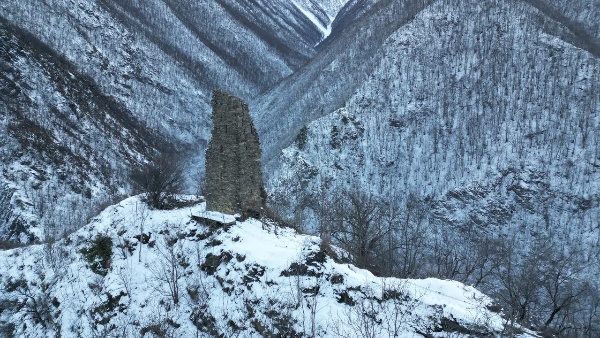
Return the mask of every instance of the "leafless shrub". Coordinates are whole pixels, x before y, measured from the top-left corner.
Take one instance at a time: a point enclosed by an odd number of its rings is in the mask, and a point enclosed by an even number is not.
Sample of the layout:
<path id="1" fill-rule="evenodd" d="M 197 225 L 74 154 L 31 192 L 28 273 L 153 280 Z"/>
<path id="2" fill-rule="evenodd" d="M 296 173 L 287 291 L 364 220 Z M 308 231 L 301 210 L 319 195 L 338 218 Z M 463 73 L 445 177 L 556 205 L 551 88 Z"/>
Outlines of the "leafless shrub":
<path id="1" fill-rule="evenodd" d="M 334 334 L 338 337 L 346 338 L 357 337 L 373 338 L 380 337 L 383 333 L 382 325 L 383 321 L 382 316 L 384 308 L 373 295 L 373 290 L 364 289 L 364 298 L 357 301 L 354 306 L 348 306 L 342 314 L 338 314 L 338 318 L 334 322 L 332 328 Z"/>
<path id="2" fill-rule="evenodd" d="M 180 300 L 181 278 L 183 274 L 183 268 L 187 263 L 186 259 L 182 253 L 181 245 L 176 237 L 169 237 L 158 242 L 156 251 L 158 255 L 157 259 L 149 268 L 156 284 L 155 289 L 162 295 L 166 296 L 172 301 L 174 305 L 178 305 Z"/>
<path id="3" fill-rule="evenodd" d="M 60 304 L 57 299 L 51 296 L 50 291 L 53 285 L 52 281 L 47 281 L 41 280 L 37 282 L 31 282 L 25 279 L 24 276 L 8 279 L 4 284 L 2 291 L 6 296 L 2 299 L 2 309 L 14 313 L 18 313 L 31 320 L 34 325 L 40 325 L 45 332 L 51 332 L 56 330 L 58 326 L 54 319 L 52 307 L 56 307 Z"/>
<path id="4" fill-rule="evenodd" d="M 139 167 L 133 169 L 130 175 L 132 181 L 138 190 L 146 193 L 147 203 L 152 207 L 158 209 L 168 209 L 171 205 L 173 201 L 173 195 L 181 190 L 183 183 L 183 160 L 171 154 L 161 154 L 151 161 Z"/>

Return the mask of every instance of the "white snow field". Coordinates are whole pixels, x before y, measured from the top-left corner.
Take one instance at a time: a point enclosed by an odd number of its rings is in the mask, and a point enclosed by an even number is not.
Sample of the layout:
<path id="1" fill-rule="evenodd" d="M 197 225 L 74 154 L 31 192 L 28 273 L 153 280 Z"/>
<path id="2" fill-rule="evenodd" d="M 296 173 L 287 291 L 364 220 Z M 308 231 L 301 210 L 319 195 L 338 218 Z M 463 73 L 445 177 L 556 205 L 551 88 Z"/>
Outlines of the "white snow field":
<path id="1" fill-rule="evenodd" d="M 293 229 L 276 226 L 273 222 L 251 219 L 228 226 L 207 226 L 194 221 L 199 217 L 228 222 L 235 219 L 231 216 L 205 211 L 205 202 L 168 211 L 151 210 L 137 195 L 107 208 L 82 229 L 53 244 L 37 245 L 0 252 L 0 289 L 6 290 L 0 294 L 0 325 L 15 328 L 20 336 L 39 337 L 59 335 L 63 337 L 134 337 L 166 334 L 177 337 L 205 337 L 222 335 L 226 337 L 296 336 L 331 337 L 421 337 L 425 334 L 434 337 L 465 337 L 477 332 L 501 337 L 506 327 L 500 312 L 493 312 L 492 300 L 472 287 L 457 282 L 433 279 L 415 280 L 377 277 L 346 262 L 347 256 L 342 250 L 323 243 L 318 237 L 299 234 Z M 106 269 L 101 268 L 103 255 L 98 253 L 93 260 L 89 254 L 106 242 L 111 242 Z"/>

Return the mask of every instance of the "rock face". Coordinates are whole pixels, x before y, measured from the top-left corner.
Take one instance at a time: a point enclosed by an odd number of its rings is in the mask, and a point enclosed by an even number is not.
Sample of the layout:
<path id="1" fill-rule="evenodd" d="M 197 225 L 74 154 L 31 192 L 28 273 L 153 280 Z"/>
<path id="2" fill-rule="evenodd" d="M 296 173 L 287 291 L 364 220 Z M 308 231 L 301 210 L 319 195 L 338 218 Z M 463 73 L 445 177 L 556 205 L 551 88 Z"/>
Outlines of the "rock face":
<path id="1" fill-rule="evenodd" d="M 207 210 L 213 210 L 231 214 L 240 213 L 244 216 L 257 217 L 264 204 L 265 195 L 260 162 L 261 150 L 257 132 L 250 116 L 248 107 L 241 99 L 219 90 L 214 90 L 212 102 L 213 112 L 212 118 L 213 122 L 212 136 L 206 154 L 206 190 Z"/>

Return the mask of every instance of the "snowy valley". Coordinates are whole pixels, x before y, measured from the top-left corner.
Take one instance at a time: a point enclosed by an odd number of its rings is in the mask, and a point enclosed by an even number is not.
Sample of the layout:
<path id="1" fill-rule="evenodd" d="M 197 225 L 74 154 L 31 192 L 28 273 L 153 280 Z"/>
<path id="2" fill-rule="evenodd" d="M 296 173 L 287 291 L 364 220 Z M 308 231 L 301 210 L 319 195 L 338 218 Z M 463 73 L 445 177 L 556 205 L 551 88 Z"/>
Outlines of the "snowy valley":
<path id="1" fill-rule="evenodd" d="M 599 0 L 146 0 L 1 0 L 0 5 L 0 337 L 205 337 L 481 337 L 528 336 L 594 338 L 600 336 L 600 5 Z M 213 126 L 211 107 L 214 89 L 226 91 L 247 103 L 260 141 L 266 205 L 261 219 L 236 220 L 230 214 L 211 221 L 199 196 L 205 192 L 205 155 Z M 148 206 L 132 173 L 162 158 L 174 161 L 182 177 L 176 193 L 196 194 L 162 210 Z"/>

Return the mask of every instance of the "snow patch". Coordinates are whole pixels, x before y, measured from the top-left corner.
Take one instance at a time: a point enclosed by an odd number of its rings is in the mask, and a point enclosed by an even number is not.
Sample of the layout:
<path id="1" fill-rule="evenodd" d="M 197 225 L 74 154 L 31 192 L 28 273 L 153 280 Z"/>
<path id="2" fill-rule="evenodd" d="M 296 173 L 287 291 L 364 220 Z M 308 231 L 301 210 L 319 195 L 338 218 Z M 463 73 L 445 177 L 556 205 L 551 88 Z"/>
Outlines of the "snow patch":
<path id="1" fill-rule="evenodd" d="M 323 40 L 328 37 L 331 33 L 331 21 L 326 27 L 317 17 L 317 16 L 297 2 L 298 1 L 292 0 L 292 3 L 320 30 L 323 36 L 322 39 Z"/>

